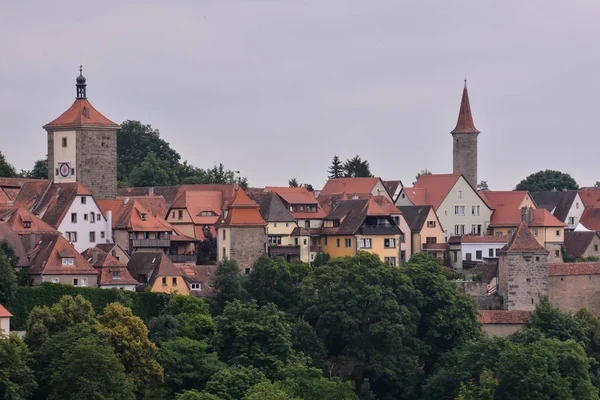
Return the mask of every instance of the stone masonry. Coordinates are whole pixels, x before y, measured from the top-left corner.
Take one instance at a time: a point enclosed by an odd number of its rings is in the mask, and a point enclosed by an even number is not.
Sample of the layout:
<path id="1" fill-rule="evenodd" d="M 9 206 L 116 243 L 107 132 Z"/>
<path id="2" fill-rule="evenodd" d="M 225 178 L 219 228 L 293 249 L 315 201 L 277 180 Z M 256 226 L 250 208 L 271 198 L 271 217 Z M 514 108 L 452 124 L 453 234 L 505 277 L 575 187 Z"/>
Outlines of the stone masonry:
<path id="1" fill-rule="evenodd" d="M 518 253 L 512 253 L 501 255 L 499 262 L 499 293 L 504 299 L 504 309 L 509 310 L 534 311 L 536 305 L 542 297 L 548 296 L 548 254 L 528 252 Z"/>
<path id="2" fill-rule="evenodd" d="M 230 232 L 231 242 L 231 259 L 235 260 L 241 269 L 252 268 L 257 259 L 264 253 L 267 239 L 266 232 L 264 227 L 231 227 Z"/>
<path id="3" fill-rule="evenodd" d="M 116 129 L 81 129 L 77 131 L 77 140 L 76 144 L 77 164 L 76 177 L 78 181 L 91 191 L 96 199 L 108 199 L 115 198 L 117 193 L 117 134 Z"/>
<path id="4" fill-rule="evenodd" d="M 469 183 L 475 188 L 477 188 L 478 181 L 477 172 L 478 152 L 477 143 L 478 135 L 470 133 L 453 133 L 453 173 L 458 174 L 462 174 Z"/>

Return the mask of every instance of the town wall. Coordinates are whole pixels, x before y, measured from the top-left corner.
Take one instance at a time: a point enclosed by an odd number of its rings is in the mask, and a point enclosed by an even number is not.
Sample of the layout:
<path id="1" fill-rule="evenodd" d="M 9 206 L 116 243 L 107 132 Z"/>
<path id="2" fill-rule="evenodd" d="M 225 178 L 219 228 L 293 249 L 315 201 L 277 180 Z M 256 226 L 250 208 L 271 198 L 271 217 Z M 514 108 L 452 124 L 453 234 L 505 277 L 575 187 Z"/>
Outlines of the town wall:
<path id="1" fill-rule="evenodd" d="M 600 317 L 600 275 L 594 274 L 592 275 L 579 275 L 557 276 L 552 276 L 548 278 L 549 286 L 549 299 L 554 306 L 566 312 L 576 313 L 581 308 L 585 308 L 596 315 Z"/>

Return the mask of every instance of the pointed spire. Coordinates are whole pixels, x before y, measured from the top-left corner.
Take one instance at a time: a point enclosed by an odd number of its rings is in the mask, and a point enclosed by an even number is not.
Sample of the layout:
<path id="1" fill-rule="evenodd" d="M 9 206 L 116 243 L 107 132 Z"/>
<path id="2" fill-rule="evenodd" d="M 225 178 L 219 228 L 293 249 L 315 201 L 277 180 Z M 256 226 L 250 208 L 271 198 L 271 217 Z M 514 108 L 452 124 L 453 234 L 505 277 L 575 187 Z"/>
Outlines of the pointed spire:
<path id="1" fill-rule="evenodd" d="M 77 95 L 76 99 L 86 99 L 86 79 L 82 74 L 82 65 L 80 65 L 80 74 L 76 79 Z"/>
<path id="2" fill-rule="evenodd" d="M 479 134 L 480 132 L 475 128 L 471 112 L 470 104 L 468 95 L 467 82 L 466 77 L 464 81 L 465 83 L 461 103 L 457 124 L 455 129 L 451 132 L 452 134 L 459 133 L 466 133 Z"/>

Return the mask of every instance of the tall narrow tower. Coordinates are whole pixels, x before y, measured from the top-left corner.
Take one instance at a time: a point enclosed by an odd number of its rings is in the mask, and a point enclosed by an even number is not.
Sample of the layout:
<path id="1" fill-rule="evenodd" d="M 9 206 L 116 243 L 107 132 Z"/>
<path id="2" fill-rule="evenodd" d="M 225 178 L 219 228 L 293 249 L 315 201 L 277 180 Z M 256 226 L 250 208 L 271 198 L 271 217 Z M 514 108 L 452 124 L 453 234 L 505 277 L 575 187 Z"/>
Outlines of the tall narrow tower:
<path id="1" fill-rule="evenodd" d="M 87 99 L 86 92 L 86 81 L 80 66 L 80 74 L 76 79 L 76 100 L 70 108 L 57 118 L 43 127 L 47 131 L 48 145 L 48 178 L 56 183 L 79 182 L 92 192 L 97 199 L 108 199 L 116 197 L 117 185 L 117 144 L 116 137 L 119 126 L 105 117 L 93 107 Z"/>
<path id="2" fill-rule="evenodd" d="M 462 174 L 471 185 L 476 189 L 478 184 L 477 175 L 478 149 L 477 142 L 479 131 L 475 128 L 471 112 L 467 87 L 465 78 L 465 82 L 458 119 L 456 127 L 451 133 L 453 137 L 453 173 L 458 174 Z"/>

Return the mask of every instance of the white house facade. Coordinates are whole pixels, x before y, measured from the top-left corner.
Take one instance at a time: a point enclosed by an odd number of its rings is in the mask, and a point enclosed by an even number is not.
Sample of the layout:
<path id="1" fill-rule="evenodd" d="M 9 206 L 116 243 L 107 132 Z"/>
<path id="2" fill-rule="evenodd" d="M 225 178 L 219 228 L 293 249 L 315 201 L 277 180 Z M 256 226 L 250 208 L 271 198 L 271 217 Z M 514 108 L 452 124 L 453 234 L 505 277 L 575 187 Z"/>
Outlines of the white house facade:
<path id="1" fill-rule="evenodd" d="M 102 243 L 112 243 L 112 218 L 111 211 L 107 211 L 107 217 L 104 216 L 93 197 L 88 195 L 77 195 L 64 216 L 57 229 L 75 248 L 78 253 Z"/>

